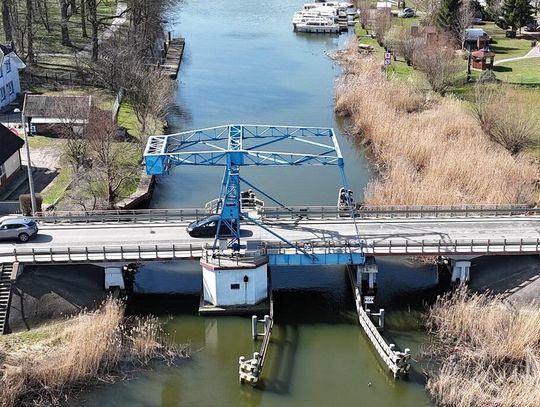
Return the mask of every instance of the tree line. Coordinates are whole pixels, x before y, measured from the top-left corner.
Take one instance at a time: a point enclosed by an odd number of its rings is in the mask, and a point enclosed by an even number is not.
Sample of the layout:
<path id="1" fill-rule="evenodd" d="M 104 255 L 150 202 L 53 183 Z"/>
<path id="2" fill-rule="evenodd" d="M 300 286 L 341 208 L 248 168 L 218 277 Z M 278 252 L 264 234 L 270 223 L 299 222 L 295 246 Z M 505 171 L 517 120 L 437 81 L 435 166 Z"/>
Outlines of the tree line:
<path id="1" fill-rule="evenodd" d="M 74 28 L 78 30 L 77 35 L 88 39 L 91 44 L 91 59 L 96 62 L 99 58 L 99 34 L 101 29 L 112 22 L 116 18 L 124 16 L 129 17 L 128 35 L 136 40 L 135 45 L 149 51 L 156 40 L 162 33 L 161 28 L 162 16 L 166 9 L 176 2 L 173 0 L 126 0 L 122 1 L 114 0 L 1 0 L 2 24 L 2 29 L 6 43 L 13 42 L 20 55 L 29 63 L 36 62 L 36 43 L 47 40 L 47 35 L 59 30 L 61 37 L 61 45 L 69 48 L 73 47 L 72 37 Z M 108 7 L 115 6 L 119 3 L 126 5 L 122 8 L 113 7 L 110 13 L 102 14 Z M 43 31 L 47 34 L 39 35 L 38 31 Z M 79 24 L 69 24 L 75 22 Z"/>

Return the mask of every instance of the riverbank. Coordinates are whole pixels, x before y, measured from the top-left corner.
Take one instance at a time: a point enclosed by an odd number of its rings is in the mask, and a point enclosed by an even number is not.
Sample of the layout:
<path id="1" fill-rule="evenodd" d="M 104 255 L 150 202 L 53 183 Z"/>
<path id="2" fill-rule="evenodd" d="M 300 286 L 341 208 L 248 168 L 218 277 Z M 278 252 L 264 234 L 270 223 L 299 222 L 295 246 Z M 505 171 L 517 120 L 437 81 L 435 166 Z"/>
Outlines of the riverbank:
<path id="1" fill-rule="evenodd" d="M 426 387 L 439 406 L 470 407 L 498 406 L 503 407 L 536 407 L 540 404 L 540 308 L 536 304 L 517 307 L 507 305 L 500 296 L 491 296 L 487 294 L 469 294 L 464 286 L 457 291 L 438 300 L 429 313 L 427 321 L 433 338 L 429 353 L 438 366 L 431 373 Z"/>
<path id="2" fill-rule="evenodd" d="M 346 71 L 336 89 L 336 112 L 351 117 L 351 136 L 358 145 L 367 145 L 373 153 L 379 172 L 379 177 L 368 185 L 365 192 L 365 203 L 372 205 L 438 205 L 461 204 L 523 204 L 534 205 L 538 200 L 536 185 L 540 177 L 538 168 L 529 157 L 521 154 L 512 155 L 500 145 L 491 141 L 467 109 L 463 102 L 451 96 L 441 97 L 433 93 L 420 91 L 413 83 L 387 79 L 378 62 L 371 57 L 360 55 L 353 41 L 340 57 Z"/>
<path id="3" fill-rule="evenodd" d="M 158 320 L 152 317 L 124 319 L 124 304 L 117 300 L 107 299 L 97 311 L 91 312 L 83 311 L 76 317 L 27 332 L 0 337 L 0 391 L 2 395 L 0 406 L 7 407 L 24 404 L 43 405 L 57 405 L 84 388 L 103 381 L 111 383 L 126 378 L 136 370 L 144 367 L 157 360 L 170 364 L 179 358 L 189 356 L 187 346 L 171 345 L 165 336 Z"/>

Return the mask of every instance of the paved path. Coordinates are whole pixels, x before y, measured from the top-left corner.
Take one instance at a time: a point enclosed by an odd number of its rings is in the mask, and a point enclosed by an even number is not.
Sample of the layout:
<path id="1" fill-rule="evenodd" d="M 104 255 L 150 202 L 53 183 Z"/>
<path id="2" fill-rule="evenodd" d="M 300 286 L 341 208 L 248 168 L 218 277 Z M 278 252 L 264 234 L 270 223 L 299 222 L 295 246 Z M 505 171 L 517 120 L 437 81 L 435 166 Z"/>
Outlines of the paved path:
<path id="1" fill-rule="evenodd" d="M 532 48 L 525 56 L 512 58 L 504 59 L 495 62 L 494 65 L 497 65 L 502 64 L 508 62 L 523 60 L 523 59 L 536 58 L 540 57 L 540 45 L 537 46 Z"/>
<path id="2" fill-rule="evenodd" d="M 104 31 L 99 34 L 98 40 L 98 44 L 100 44 L 105 40 L 111 37 L 127 20 L 128 13 L 126 11 L 128 7 L 127 3 L 123 2 L 119 2 L 116 11 L 116 15 L 121 17 L 114 18 L 111 23 Z M 91 55 L 92 49 L 92 42 L 90 41 L 83 49 L 75 53 L 40 53 L 39 56 L 58 57 L 69 57 L 74 56 L 78 57 Z"/>

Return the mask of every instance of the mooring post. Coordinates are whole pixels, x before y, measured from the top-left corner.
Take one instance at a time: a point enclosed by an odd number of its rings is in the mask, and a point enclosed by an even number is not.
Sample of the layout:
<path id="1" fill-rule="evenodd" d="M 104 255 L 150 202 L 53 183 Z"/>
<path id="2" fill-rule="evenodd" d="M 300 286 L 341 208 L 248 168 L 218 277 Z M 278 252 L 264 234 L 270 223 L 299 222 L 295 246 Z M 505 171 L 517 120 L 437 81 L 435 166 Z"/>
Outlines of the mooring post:
<path id="1" fill-rule="evenodd" d="M 382 307 L 379 312 L 379 326 L 382 331 L 384 329 L 385 315 L 385 311 Z"/>
<path id="2" fill-rule="evenodd" d="M 264 333 L 265 337 L 268 332 L 270 325 L 270 317 L 269 315 L 265 315 L 264 318 Z"/>
<path id="3" fill-rule="evenodd" d="M 254 315 L 252 317 L 251 323 L 252 321 L 252 337 L 254 340 L 257 339 L 258 334 L 257 333 L 257 317 L 258 316 Z"/>

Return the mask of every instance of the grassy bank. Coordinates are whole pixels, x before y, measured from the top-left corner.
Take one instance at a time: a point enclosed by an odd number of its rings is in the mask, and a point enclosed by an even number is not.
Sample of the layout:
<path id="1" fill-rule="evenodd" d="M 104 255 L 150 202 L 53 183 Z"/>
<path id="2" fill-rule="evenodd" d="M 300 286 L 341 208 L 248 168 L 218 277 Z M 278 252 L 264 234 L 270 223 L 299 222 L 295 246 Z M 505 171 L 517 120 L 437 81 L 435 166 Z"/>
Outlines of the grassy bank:
<path id="1" fill-rule="evenodd" d="M 7 407 L 18 405 L 58 405 L 75 392 L 89 385 L 103 381 L 114 382 L 135 369 L 146 366 L 153 360 L 160 360 L 171 364 L 176 358 L 187 356 L 187 348 L 170 345 L 165 342 L 161 326 L 155 317 L 124 319 L 124 308 L 121 302 L 114 300 L 107 300 L 97 312 L 84 312 L 70 320 L 34 331 L 0 337 L 0 395 L 0 406 Z"/>
<path id="2" fill-rule="evenodd" d="M 346 73 L 336 91 L 336 112 L 351 116 L 353 138 L 359 143 L 369 145 L 373 152 L 381 176 L 369 185 L 365 193 L 365 202 L 374 205 L 431 205 L 499 203 L 504 204 L 522 203 L 531 204 L 536 203 L 535 185 L 539 177 L 537 166 L 523 155 L 512 156 L 507 150 L 491 141 L 484 133 L 463 102 L 453 97 L 442 98 L 433 94 L 420 91 L 413 84 L 403 81 L 391 81 L 386 78 L 378 62 L 371 58 L 358 56 L 353 45 L 347 59 Z"/>
<path id="3" fill-rule="evenodd" d="M 463 287 L 453 294 L 440 299 L 430 311 L 428 317 L 428 325 L 434 338 L 429 353 L 440 367 L 431 373 L 426 387 L 439 406 L 466 407 L 483 407 L 488 406 L 511 407 L 535 407 L 540 405 L 540 308 L 533 306 L 517 309 L 506 304 L 498 297 L 491 297 L 487 295 L 469 295 Z"/>

